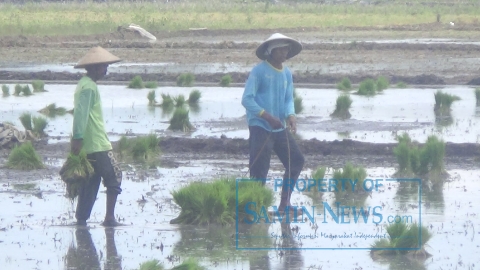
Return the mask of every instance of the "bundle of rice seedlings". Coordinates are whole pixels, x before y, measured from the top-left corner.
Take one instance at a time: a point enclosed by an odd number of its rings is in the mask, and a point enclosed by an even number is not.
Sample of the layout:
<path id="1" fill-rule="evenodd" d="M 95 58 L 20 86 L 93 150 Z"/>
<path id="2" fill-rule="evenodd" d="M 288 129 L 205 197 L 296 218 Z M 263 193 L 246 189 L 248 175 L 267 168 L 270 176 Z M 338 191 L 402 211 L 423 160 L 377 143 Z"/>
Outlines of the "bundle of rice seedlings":
<path id="1" fill-rule="evenodd" d="M 141 264 L 139 270 L 163 270 L 164 268 L 162 264 L 158 260 L 154 259 L 155 260 L 150 260 L 145 262 Z"/>
<path id="2" fill-rule="evenodd" d="M 181 264 L 172 268 L 171 270 L 206 270 L 207 268 L 200 266 L 198 262 L 194 259 L 189 258 Z"/>
<path id="3" fill-rule="evenodd" d="M 178 96 L 174 98 L 175 106 L 177 107 L 181 107 L 185 105 L 186 101 L 184 95 L 181 94 L 179 95 Z"/>
<path id="4" fill-rule="evenodd" d="M 33 92 L 45 92 L 44 87 L 45 84 L 44 83 L 42 80 L 34 80 L 32 83 Z"/>
<path id="5" fill-rule="evenodd" d="M 427 138 L 427 141 L 424 146 L 420 152 L 419 163 L 419 169 L 418 173 L 423 174 L 429 173 L 431 172 L 438 175 L 444 172 L 445 141 L 439 139 L 434 135 L 432 135 Z"/>
<path id="6" fill-rule="evenodd" d="M 342 95 L 337 98 L 336 103 L 336 107 L 335 111 L 330 116 L 335 117 L 343 119 L 347 119 L 351 117 L 351 115 L 349 111 L 349 109 L 352 103 L 352 100 L 349 95 Z"/>
<path id="7" fill-rule="evenodd" d="M 190 105 L 193 104 L 198 104 L 199 100 L 201 97 L 201 92 L 199 90 L 195 89 L 190 92 L 188 102 Z"/>
<path id="8" fill-rule="evenodd" d="M 23 95 L 26 96 L 31 96 L 32 94 L 32 92 L 29 86 L 30 85 L 24 85 L 22 89 Z"/>
<path id="9" fill-rule="evenodd" d="M 333 179 L 336 179 L 338 181 L 336 186 L 337 190 L 336 194 L 339 193 L 348 193 L 346 194 L 356 193 L 364 191 L 363 187 L 363 183 L 367 175 L 366 170 L 362 167 L 356 167 L 348 161 L 342 169 L 334 170 Z M 357 180 L 355 187 L 353 188 L 350 181 L 345 181 L 345 183 L 342 187 L 341 179 L 346 179 L 354 181 Z"/>
<path id="10" fill-rule="evenodd" d="M 187 132 L 193 129 L 193 125 L 190 123 L 189 118 L 189 111 L 181 107 L 180 107 L 176 109 L 175 109 L 174 113 L 171 119 L 170 120 L 170 126 L 167 128 L 171 130 L 176 130 L 180 131 Z"/>
<path id="11" fill-rule="evenodd" d="M 136 89 L 140 89 L 144 88 L 144 84 L 142 79 L 141 76 L 137 75 L 129 82 L 128 88 Z"/>
<path id="12" fill-rule="evenodd" d="M 35 150 L 31 142 L 27 141 L 19 146 L 18 145 L 13 148 L 8 158 L 6 166 L 11 169 L 26 170 L 42 169 L 44 166 L 42 161 L 40 157 Z"/>
<path id="13" fill-rule="evenodd" d="M 117 147 L 117 151 L 121 157 L 123 157 L 127 150 L 130 146 L 129 145 L 129 141 L 127 137 L 125 136 L 121 136 L 120 140 L 118 142 Z"/>
<path id="14" fill-rule="evenodd" d="M 230 84 L 232 80 L 231 75 L 227 74 L 227 75 L 222 76 L 220 83 L 221 86 L 224 87 L 228 87 Z"/>
<path id="15" fill-rule="evenodd" d="M 145 83 L 145 88 L 154 89 L 156 89 L 158 86 L 157 82 L 153 81 L 150 81 Z"/>
<path id="16" fill-rule="evenodd" d="M 174 102 L 172 97 L 168 94 L 163 94 L 162 92 L 161 96 L 162 98 L 162 102 L 161 106 L 164 107 L 170 107 L 174 105 Z"/>
<path id="17" fill-rule="evenodd" d="M 48 117 L 52 117 L 65 115 L 67 111 L 66 108 L 62 107 L 57 107 L 55 103 L 51 103 L 53 104 L 50 104 L 44 108 L 38 111 L 41 113 L 48 116 Z"/>
<path id="18" fill-rule="evenodd" d="M 32 130 L 32 117 L 30 113 L 23 113 L 19 118 L 22 124 L 26 131 L 27 130 Z"/>
<path id="19" fill-rule="evenodd" d="M 389 224 L 386 228 L 389 238 L 375 241 L 371 248 L 371 255 L 403 255 L 409 253 L 416 255 L 431 256 L 425 250 L 425 244 L 430 240 L 432 235 L 425 226 L 420 226 L 415 223 L 408 225 L 403 222 Z M 409 249 L 419 249 L 417 250 L 407 250 Z"/>
<path id="20" fill-rule="evenodd" d="M 319 180 L 324 179 L 325 173 L 326 173 L 326 169 L 325 167 L 321 167 L 316 170 L 315 171 L 312 175 L 312 179 L 314 179 Z"/>
<path id="21" fill-rule="evenodd" d="M 377 90 L 378 91 L 382 91 L 388 88 L 390 84 L 388 79 L 386 77 L 382 76 L 381 76 L 379 77 L 378 77 L 376 82 Z"/>
<path id="22" fill-rule="evenodd" d="M 79 155 L 69 154 L 66 161 L 62 167 L 60 171 L 60 175 L 62 180 L 66 185 L 66 196 L 71 199 L 73 199 L 77 197 L 83 185 L 88 182 L 90 178 L 94 173 L 94 169 L 91 164 L 88 160 L 85 151 L 80 151 Z"/>
<path id="23" fill-rule="evenodd" d="M 295 113 L 298 114 L 302 112 L 304 108 L 303 105 L 303 101 L 302 97 L 298 96 L 298 95 L 295 88 L 293 92 L 294 101 L 294 105 Z"/>
<path id="24" fill-rule="evenodd" d="M 2 92 L 4 97 L 8 96 L 10 95 L 9 88 L 7 85 L 2 85 Z"/>
<path id="25" fill-rule="evenodd" d="M 15 90 L 14 94 L 15 96 L 19 96 L 22 92 L 23 91 L 23 87 L 21 85 L 17 84 L 15 86 Z"/>
<path id="26" fill-rule="evenodd" d="M 149 100 L 149 104 L 147 105 L 152 106 L 157 103 L 155 99 L 156 99 L 156 95 L 155 90 L 153 90 L 148 93 L 147 98 Z"/>
<path id="27" fill-rule="evenodd" d="M 348 77 L 344 77 L 338 84 L 337 82 L 337 87 L 338 89 L 343 91 L 347 91 L 351 90 L 351 82 L 349 78 Z"/>
<path id="28" fill-rule="evenodd" d="M 192 86 L 195 79 L 195 76 L 191 73 L 182 73 L 177 79 L 177 86 L 185 87 L 189 87 Z"/>
<path id="29" fill-rule="evenodd" d="M 47 119 L 43 117 L 33 117 L 32 120 L 33 124 L 33 128 L 32 131 L 36 134 L 42 136 L 46 135 L 45 134 L 44 130 L 46 127 L 48 123 Z"/>
<path id="30" fill-rule="evenodd" d="M 375 95 L 377 90 L 377 86 L 376 82 L 372 79 L 366 79 L 360 83 L 359 89 L 357 93 L 357 94 L 362 95 L 370 96 Z"/>
<path id="31" fill-rule="evenodd" d="M 146 162 L 151 162 L 155 161 L 155 158 L 159 156 L 160 151 L 159 146 L 160 138 L 153 134 L 148 135 L 129 139 L 123 135 L 120 139 L 117 146 L 117 151 L 122 158 L 129 156 L 135 161 Z"/>
<path id="32" fill-rule="evenodd" d="M 434 94 L 435 102 L 434 111 L 437 113 L 443 113 L 450 112 L 452 103 L 455 101 L 460 100 L 458 96 L 445 93 L 439 90 Z"/>
<path id="33" fill-rule="evenodd" d="M 181 211 L 179 216 L 170 222 L 173 224 L 194 224 L 198 225 L 217 224 L 228 225 L 234 224 L 236 213 L 236 186 L 237 184 L 235 179 L 221 179 L 208 183 L 198 182 L 194 182 L 172 193 L 175 203 L 181 207 Z M 268 208 L 271 204 L 273 200 L 273 194 L 271 190 L 254 181 L 238 182 L 238 219 L 241 220 L 252 217 L 246 214 L 245 208 L 248 203 L 252 202 L 256 203 L 257 208 L 264 206 Z"/>

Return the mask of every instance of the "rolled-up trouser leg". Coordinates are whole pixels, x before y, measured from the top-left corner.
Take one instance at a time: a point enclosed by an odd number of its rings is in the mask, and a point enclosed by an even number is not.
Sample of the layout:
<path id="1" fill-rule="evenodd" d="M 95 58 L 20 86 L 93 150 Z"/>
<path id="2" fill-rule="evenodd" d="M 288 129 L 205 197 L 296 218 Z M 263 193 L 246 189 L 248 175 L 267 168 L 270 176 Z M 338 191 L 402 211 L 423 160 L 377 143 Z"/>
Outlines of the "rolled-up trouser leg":
<path id="1" fill-rule="evenodd" d="M 250 177 L 254 179 L 261 180 L 263 185 L 265 184 L 269 169 L 270 165 L 271 153 L 273 145 L 271 138 L 270 132 L 260 127 L 256 126 L 249 126 L 249 152 L 250 156 L 249 163 L 250 173 Z"/>
<path id="2" fill-rule="evenodd" d="M 274 144 L 273 149 L 279 158 L 285 168 L 284 180 L 283 180 L 281 200 L 279 207 L 281 209 L 289 205 L 290 205 L 290 197 L 293 191 L 296 182 L 303 168 L 305 162 L 304 157 L 292 135 L 286 130 L 274 133 Z"/>

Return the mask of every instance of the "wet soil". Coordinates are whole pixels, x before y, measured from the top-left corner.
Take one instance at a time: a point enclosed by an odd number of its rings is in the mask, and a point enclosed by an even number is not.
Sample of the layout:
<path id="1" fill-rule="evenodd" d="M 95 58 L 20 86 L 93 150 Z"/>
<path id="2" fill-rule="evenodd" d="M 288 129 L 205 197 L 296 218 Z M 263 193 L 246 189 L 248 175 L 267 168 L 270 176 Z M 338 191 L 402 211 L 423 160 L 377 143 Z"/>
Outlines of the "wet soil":
<path id="1" fill-rule="evenodd" d="M 116 31 L 102 35 L 42 37 L 22 36 L 0 36 L 0 80 L 26 80 L 39 79 L 53 81 L 74 81 L 81 77 L 81 73 L 63 72 L 55 72 L 44 70 L 32 72 L 6 71 L 1 68 L 27 64 L 67 64 L 72 65 L 82 57 L 88 48 L 99 45 L 109 49 L 124 60 L 123 64 L 146 63 L 174 63 L 178 65 L 224 64 L 235 63 L 252 66 L 258 61 L 254 54 L 255 47 L 270 34 L 277 31 L 299 38 L 304 44 L 304 51 L 295 58 L 289 60 L 288 64 L 298 69 L 294 71 L 295 83 L 334 84 L 343 76 L 348 76 L 354 84 L 366 78 L 382 75 L 389 77 L 392 83 L 403 82 L 414 85 L 436 85 L 451 84 L 462 85 L 479 83 L 478 71 L 475 67 L 480 53 L 480 45 L 472 41 L 478 40 L 478 25 L 474 24 L 459 25 L 452 29 L 443 24 L 426 24 L 409 26 L 327 29 L 313 28 L 305 29 L 247 30 L 210 30 L 167 32 L 152 32 L 157 38 L 156 43 L 149 42 L 133 32 L 126 32 L 120 28 Z M 146 68 L 141 74 L 144 80 L 153 80 L 163 82 L 174 82 L 179 73 L 174 71 L 154 72 Z M 196 82 L 218 83 L 225 72 L 202 72 L 196 73 Z M 107 81 L 127 81 L 139 74 L 135 72 L 109 73 L 103 80 Z M 243 83 L 249 72 L 239 71 L 231 73 L 233 83 Z M 442 34 L 453 39 L 438 39 Z"/>

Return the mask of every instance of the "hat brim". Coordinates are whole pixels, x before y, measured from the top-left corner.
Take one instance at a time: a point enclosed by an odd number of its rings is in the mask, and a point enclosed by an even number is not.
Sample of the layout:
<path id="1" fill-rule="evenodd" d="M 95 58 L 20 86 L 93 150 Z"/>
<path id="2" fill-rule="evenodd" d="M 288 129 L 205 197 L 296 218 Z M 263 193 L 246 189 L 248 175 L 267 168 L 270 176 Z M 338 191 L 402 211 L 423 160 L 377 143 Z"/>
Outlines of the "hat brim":
<path id="1" fill-rule="evenodd" d="M 111 61 L 106 61 L 96 62 L 92 62 L 87 64 L 83 64 L 75 65 L 74 68 L 77 69 L 84 68 L 88 66 L 96 65 L 101 64 L 108 64 L 108 65 L 122 61 L 123 60 L 113 60 Z"/>
<path id="2" fill-rule="evenodd" d="M 265 54 L 266 51 L 268 46 L 268 43 L 274 40 L 281 40 L 286 41 L 290 43 L 290 49 L 288 53 L 286 58 L 289 59 L 297 55 L 302 51 L 303 47 L 300 42 L 297 41 L 293 39 L 286 37 L 284 38 L 279 38 L 267 40 L 265 41 L 260 45 L 259 46 L 256 51 L 256 55 L 259 59 L 263 60 L 267 59 L 268 55 Z"/>

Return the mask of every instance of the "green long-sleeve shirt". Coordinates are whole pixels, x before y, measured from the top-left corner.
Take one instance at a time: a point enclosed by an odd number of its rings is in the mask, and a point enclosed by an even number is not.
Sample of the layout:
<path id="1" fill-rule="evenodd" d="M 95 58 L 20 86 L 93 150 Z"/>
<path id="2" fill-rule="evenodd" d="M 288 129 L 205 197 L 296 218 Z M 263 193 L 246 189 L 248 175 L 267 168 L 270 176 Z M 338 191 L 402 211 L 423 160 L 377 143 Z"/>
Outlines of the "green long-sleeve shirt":
<path id="1" fill-rule="evenodd" d="M 74 108 L 73 131 L 73 139 L 83 139 L 83 149 L 88 154 L 96 152 L 107 151 L 112 149 L 112 147 L 105 130 L 100 96 L 95 82 L 90 78 L 84 75 L 78 83 L 74 96 Z"/>

